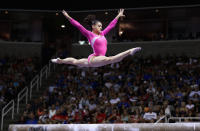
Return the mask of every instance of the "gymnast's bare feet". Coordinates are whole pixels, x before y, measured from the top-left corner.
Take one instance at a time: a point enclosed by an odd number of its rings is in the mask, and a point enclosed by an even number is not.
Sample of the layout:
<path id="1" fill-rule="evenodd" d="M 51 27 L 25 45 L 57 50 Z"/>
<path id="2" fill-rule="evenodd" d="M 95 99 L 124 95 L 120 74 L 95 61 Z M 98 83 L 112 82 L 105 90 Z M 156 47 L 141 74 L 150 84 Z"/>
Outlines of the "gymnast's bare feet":
<path id="1" fill-rule="evenodd" d="M 62 59 L 58 58 L 54 59 L 51 59 L 51 62 L 59 64 L 62 64 Z"/>
<path id="2" fill-rule="evenodd" d="M 138 47 L 130 49 L 130 55 L 134 55 L 134 54 L 142 49 L 141 47 Z"/>

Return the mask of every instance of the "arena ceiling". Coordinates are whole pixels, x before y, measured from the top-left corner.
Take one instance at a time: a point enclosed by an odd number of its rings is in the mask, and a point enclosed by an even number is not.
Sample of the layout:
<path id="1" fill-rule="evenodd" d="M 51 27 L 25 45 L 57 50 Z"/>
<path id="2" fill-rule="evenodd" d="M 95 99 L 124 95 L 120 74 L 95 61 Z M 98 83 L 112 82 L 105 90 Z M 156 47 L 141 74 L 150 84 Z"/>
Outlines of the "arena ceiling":
<path id="1" fill-rule="evenodd" d="M 64 9 L 70 11 L 98 10 L 110 9 L 127 8 L 135 8 L 146 7 L 165 6 L 170 6 L 189 5 L 200 4 L 200 1 L 198 0 L 152 0 L 120 0 L 116 1 L 95 0 L 91 1 L 93 0 L 87 1 L 89 0 L 73 0 L 55 1 L 56 0 L 43 1 L 43 2 L 35 0 L 33 1 L 29 0 L 31 1 L 23 1 L 23 3 L 18 1 L 15 4 L 13 0 L 12 3 L 8 1 L 0 4 L 0 9 L 14 9 L 21 10 L 19 9 L 28 10 L 51 10 L 49 11 L 58 10 L 62 10 Z"/>

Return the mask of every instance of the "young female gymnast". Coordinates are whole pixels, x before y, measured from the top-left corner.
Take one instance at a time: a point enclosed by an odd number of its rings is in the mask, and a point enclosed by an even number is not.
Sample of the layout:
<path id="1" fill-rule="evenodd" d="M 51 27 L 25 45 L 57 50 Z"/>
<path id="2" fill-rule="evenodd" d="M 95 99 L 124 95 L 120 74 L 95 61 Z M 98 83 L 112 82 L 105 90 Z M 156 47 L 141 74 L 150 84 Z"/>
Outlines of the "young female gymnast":
<path id="1" fill-rule="evenodd" d="M 116 24 L 119 18 L 126 16 L 122 13 L 124 13 L 124 9 L 120 9 L 117 16 L 114 19 L 102 32 L 102 24 L 101 22 L 97 20 L 93 20 L 91 23 L 92 31 L 90 31 L 86 29 L 78 22 L 68 15 L 68 14 L 64 9 L 62 12 L 64 16 L 68 19 L 73 26 L 77 27 L 84 36 L 87 37 L 88 40 L 93 49 L 93 54 L 89 55 L 89 57 L 87 58 L 79 59 L 71 58 L 71 57 L 63 59 L 58 58 L 50 60 L 54 63 L 61 64 L 70 64 L 75 65 L 81 67 L 99 67 L 114 63 L 119 62 L 129 55 L 134 55 L 136 52 L 141 50 L 141 47 L 138 47 L 127 50 L 114 56 L 108 56 L 110 57 L 105 56 L 107 49 L 107 41 L 105 37 L 105 36 Z"/>

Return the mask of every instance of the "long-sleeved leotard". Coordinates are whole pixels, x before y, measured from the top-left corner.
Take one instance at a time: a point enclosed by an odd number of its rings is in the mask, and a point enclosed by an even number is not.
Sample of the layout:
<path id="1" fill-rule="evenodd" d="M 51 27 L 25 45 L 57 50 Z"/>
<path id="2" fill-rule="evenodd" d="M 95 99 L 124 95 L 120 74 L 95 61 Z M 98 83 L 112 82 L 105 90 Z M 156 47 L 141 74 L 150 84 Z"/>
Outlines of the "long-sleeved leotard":
<path id="1" fill-rule="evenodd" d="M 105 56 L 107 49 L 107 41 L 105 37 L 106 34 L 114 27 L 115 27 L 116 23 L 117 23 L 117 19 L 116 18 L 111 22 L 110 23 L 103 31 L 101 31 L 100 35 L 97 35 L 90 31 L 86 29 L 78 22 L 72 18 L 71 17 L 70 22 L 71 24 L 79 29 L 82 34 L 86 37 L 87 37 L 88 40 L 93 49 L 93 54 L 89 55 L 88 60 L 88 62 L 90 62 L 90 58 L 93 56 Z"/>

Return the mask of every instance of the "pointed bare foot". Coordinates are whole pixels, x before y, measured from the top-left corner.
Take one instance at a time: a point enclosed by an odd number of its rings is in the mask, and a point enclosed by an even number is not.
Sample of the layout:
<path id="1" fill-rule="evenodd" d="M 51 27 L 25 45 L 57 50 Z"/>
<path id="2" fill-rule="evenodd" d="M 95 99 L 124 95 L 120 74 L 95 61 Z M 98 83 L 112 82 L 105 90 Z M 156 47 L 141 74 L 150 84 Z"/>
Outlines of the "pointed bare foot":
<path id="1" fill-rule="evenodd" d="M 138 47 L 130 49 L 130 55 L 134 55 L 134 54 L 142 49 L 141 47 Z"/>
<path id="2" fill-rule="evenodd" d="M 51 59 L 51 62 L 59 64 L 62 64 L 62 59 L 58 58 L 54 59 Z"/>

